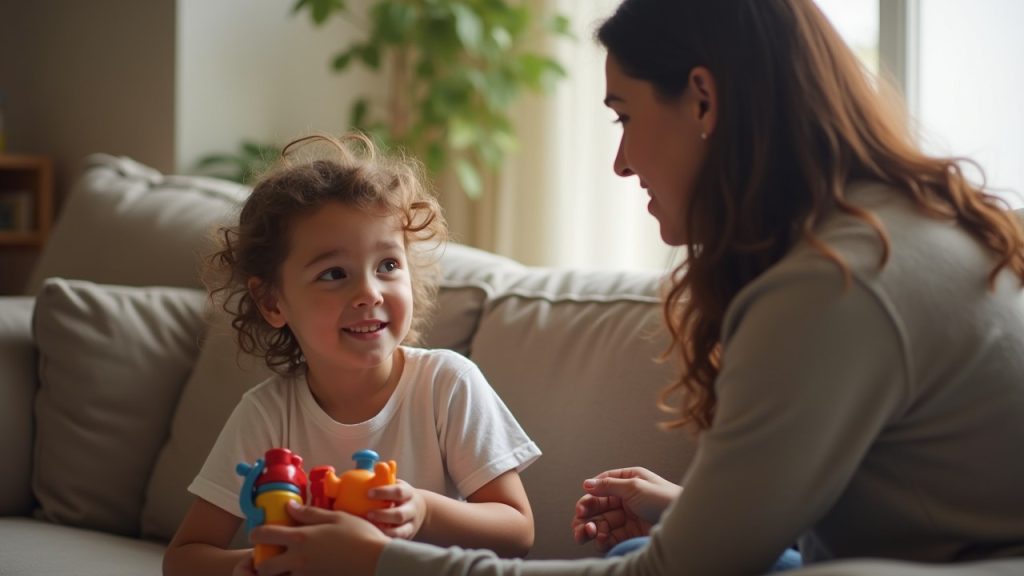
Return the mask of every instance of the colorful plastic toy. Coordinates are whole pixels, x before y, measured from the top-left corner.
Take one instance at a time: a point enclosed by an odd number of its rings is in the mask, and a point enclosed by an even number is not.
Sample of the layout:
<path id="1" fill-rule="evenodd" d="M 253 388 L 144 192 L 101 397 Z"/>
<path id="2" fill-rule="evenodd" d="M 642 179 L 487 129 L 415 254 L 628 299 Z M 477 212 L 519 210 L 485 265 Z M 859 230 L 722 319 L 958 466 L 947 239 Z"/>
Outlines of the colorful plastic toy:
<path id="1" fill-rule="evenodd" d="M 236 467 L 236 472 L 244 478 L 239 500 L 242 512 L 246 517 L 248 531 L 262 524 L 274 525 L 295 525 L 285 508 L 290 500 L 304 505 L 306 498 L 307 477 L 302 467 L 302 458 L 285 448 L 272 448 L 265 453 L 265 459 L 259 459 L 252 465 L 240 462 Z M 262 561 L 284 551 L 284 547 L 269 545 L 257 545 L 254 549 L 254 565 L 259 566 Z"/>
<path id="2" fill-rule="evenodd" d="M 318 466 L 311 471 L 316 481 L 311 489 L 315 493 L 321 490 L 327 503 L 335 510 L 341 510 L 364 518 L 370 510 L 392 507 L 394 502 L 370 499 L 367 494 L 371 488 L 397 483 L 397 466 L 395 461 L 380 462 L 378 454 L 372 450 L 362 450 L 352 455 L 356 463 L 356 468 L 345 472 L 340 476 L 336 476 L 332 466 Z M 322 481 L 322 487 L 318 485 Z"/>

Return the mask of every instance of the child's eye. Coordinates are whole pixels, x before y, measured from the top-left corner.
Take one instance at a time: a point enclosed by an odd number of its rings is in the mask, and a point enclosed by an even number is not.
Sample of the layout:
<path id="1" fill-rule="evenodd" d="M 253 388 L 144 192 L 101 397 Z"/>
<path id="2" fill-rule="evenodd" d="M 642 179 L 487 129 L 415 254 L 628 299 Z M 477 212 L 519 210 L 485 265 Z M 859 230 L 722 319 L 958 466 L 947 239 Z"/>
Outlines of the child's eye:
<path id="1" fill-rule="evenodd" d="M 338 280 L 346 278 L 347 274 L 345 273 L 344 269 L 338 267 L 334 267 L 327 270 L 320 275 L 316 280 L 329 281 Z"/>
<path id="2" fill-rule="evenodd" d="M 392 272 L 400 268 L 399 262 L 394 259 L 386 259 L 380 263 L 378 269 L 378 273 L 385 273 Z"/>

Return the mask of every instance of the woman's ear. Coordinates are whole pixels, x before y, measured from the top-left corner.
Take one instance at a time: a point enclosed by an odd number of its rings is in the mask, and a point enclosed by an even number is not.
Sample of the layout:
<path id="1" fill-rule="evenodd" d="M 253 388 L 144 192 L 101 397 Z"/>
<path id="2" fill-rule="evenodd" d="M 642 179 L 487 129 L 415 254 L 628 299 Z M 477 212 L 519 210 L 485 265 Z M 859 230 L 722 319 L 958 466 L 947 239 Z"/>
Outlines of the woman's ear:
<path id="1" fill-rule="evenodd" d="M 690 72 L 688 88 L 691 89 L 697 104 L 696 112 L 697 116 L 696 120 L 700 123 L 703 137 L 710 136 L 714 131 L 717 118 L 717 96 L 716 83 L 714 77 L 709 69 L 703 66 L 697 66 Z"/>
<path id="2" fill-rule="evenodd" d="M 280 309 L 277 296 L 265 286 L 264 282 L 258 278 L 252 276 L 247 283 L 247 287 L 250 294 L 256 304 L 259 311 L 267 323 L 273 327 L 279 329 L 286 325 L 287 321 L 284 314 Z"/>

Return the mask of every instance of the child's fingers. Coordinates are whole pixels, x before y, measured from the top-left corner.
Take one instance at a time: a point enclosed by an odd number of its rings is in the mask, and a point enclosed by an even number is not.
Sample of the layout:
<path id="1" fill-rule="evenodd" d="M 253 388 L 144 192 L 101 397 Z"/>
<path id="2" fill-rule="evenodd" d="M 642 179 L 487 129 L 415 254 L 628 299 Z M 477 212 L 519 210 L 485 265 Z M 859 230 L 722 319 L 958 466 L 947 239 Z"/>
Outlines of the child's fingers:
<path id="1" fill-rule="evenodd" d="M 393 538 L 411 540 L 415 535 L 415 531 L 413 525 L 410 523 L 403 523 L 405 524 L 393 525 L 377 525 L 383 533 Z"/>
<path id="2" fill-rule="evenodd" d="M 403 524 L 412 522 L 415 517 L 415 512 L 411 506 L 397 506 L 390 508 L 371 510 L 367 515 L 367 519 L 374 523 L 394 525 Z"/>
<path id="3" fill-rule="evenodd" d="M 399 502 L 403 502 L 412 498 L 413 490 L 409 484 L 399 481 L 398 483 L 371 489 L 368 493 L 368 497 L 372 499 Z"/>

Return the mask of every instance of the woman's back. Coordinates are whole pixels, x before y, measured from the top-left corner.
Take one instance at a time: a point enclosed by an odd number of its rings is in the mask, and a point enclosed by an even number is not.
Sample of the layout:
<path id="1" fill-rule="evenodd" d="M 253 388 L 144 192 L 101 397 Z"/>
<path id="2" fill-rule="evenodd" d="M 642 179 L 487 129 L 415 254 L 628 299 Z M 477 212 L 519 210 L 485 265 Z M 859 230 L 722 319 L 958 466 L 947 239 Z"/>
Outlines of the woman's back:
<path id="1" fill-rule="evenodd" d="M 775 454 L 776 480 L 793 500 L 786 508 L 812 529 L 804 534 L 800 547 L 807 561 L 836 557 L 869 556 L 941 561 L 1024 554 L 1024 460 L 1019 457 L 1024 446 L 1024 299 L 1017 276 L 1004 270 L 991 290 L 987 278 L 996 263 L 989 252 L 955 223 L 924 216 L 900 195 L 880 185 L 851 186 L 849 200 L 877 215 L 889 236 L 891 249 L 888 263 L 879 271 L 881 244 L 875 231 L 861 219 L 837 212 L 826 218 L 816 233 L 850 266 L 853 282 L 844 290 L 839 269 L 811 246 L 801 245 L 739 294 L 725 322 L 725 356 L 716 426 L 706 433 L 710 442 L 738 432 L 728 421 L 733 414 L 753 423 L 747 403 L 762 403 L 769 393 L 781 422 L 765 421 L 779 446 L 811 445 L 806 451 L 780 451 Z M 789 353 L 794 367 L 767 383 L 763 367 Z M 786 418 L 786 405 L 803 404 Z M 821 410 L 805 416 L 809 401 Z M 761 348 L 747 357 L 748 342 Z M 748 386 L 764 386 L 759 396 Z M 819 380 L 822 373 L 835 375 L 827 381 Z M 789 342 L 765 346 L 771 339 Z"/>

